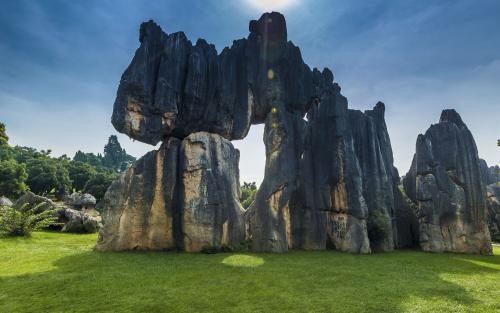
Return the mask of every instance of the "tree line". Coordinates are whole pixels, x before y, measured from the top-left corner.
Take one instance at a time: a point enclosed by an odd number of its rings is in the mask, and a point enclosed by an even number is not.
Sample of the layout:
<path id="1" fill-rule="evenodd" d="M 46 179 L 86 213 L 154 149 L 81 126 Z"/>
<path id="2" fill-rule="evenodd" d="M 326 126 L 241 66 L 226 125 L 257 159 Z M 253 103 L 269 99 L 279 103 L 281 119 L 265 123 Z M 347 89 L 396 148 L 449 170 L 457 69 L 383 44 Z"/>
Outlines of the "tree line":
<path id="1" fill-rule="evenodd" d="M 65 155 L 55 157 L 51 156 L 51 150 L 38 150 L 30 147 L 10 146 L 4 123 L 0 123 L 0 195 L 15 199 L 28 190 L 40 195 L 53 197 L 60 200 L 67 194 L 73 192 L 83 192 L 92 194 L 99 201 L 103 196 L 109 186 L 116 178 L 119 172 L 123 171 L 135 161 L 134 157 L 127 154 L 118 141 L 117 137 L 113 135 L 109 137 L 108 143 L 104 147 L 103 154 L 85 153 L 79 150 L 72 159 Z"/>

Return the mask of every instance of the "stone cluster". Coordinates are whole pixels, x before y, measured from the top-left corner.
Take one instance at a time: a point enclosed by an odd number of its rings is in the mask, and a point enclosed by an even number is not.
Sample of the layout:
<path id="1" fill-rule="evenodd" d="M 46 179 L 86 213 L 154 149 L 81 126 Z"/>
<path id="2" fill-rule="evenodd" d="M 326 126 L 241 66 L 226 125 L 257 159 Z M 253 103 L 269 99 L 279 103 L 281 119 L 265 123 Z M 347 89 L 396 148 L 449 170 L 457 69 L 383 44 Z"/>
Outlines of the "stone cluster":
<path id="1" fill-rule="evenodd" d="M 64 232 L 79 233 L 96 233 L 102 225 L 100 214 L 96 211 L 91 212 L 77 209 L 74 207 L 68 207 L 70 204 L 63 205 L 54 203 L 53 201 L 45 197 L 37 195 L 29 191 L 25 193 L 12 204 L 12 207 L 18 209 L 31 209 L 38 205 L 40 206 L 38 213 L 48 210 L 54 210 L 54 217 L 57 218 L 54 224 L 49 226 L 52 229 L 59 229 Z M 87 201 L 94 197 L 88 194 L 83 195 L 74 193 L 70 199 L 86 199 Z"/>
<path id="2" fill-rule="evenodd" d="M 299 48 L 287 39 L 286 21 L 280 13 L 265 13 L 259 20 L 250 21 L 248 38 L 234 41 L 232 46 L 217 54 L 216 48 L 200 38 L 194 46 L 182 32 L 168 34 L 152 21 L 142 24 L 140 30 L 140 45 L 131 63 L 122 76 L 114 106 L 112 122 L 116 129 L 140 141 L 151 144 L 162 142 L 160 149 L 146 154 L 113 183 L 103 200 L 105 226 L 100 231 L 97 250 L 156 250 L 215 251 L 223 249 L 236 249 L 249 245 L 252 250 L 282 252 L 292 248 L 307 249 L 333 249 L 363 253 L 415 246 L 422 242 L 419 221 L 410 201 L 399 187 L 401 178 L 393 164 L 393 153 L 384 117 L 385 105 L 378 102 L 373 109 L 364 112 L 348 109 L 348 104 L 330 70 L 311 69 L 304 63 Z M 266 152 L 265 174 L 252 205 L 245 211 L 239 202 L 239 152 L 231 145 L 231 140 L 244 138 L 252 124 L 265 124 L 264 141 Z"/>

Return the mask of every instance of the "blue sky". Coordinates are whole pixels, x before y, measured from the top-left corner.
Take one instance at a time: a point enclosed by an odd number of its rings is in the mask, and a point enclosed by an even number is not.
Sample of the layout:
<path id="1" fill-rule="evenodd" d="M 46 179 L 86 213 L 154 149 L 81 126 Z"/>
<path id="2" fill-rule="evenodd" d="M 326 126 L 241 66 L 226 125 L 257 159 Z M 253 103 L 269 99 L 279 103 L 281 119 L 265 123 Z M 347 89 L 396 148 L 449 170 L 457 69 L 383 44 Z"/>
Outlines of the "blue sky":
<path id="1" fill-rule="evenodd" d="M 141 22 L 153 19 L 168 33 L 182 30 L 193 42 L 201 37 L 216 45 L 219 52 L 234 40 L 248 35 L 248 20 L 258 18 L 264 9 L 279 9 L 287 18 L 288 36 L 301 50 L 305 61 L 312 67 L 329 67 L 333 72 L 352 108 L 369 109 L 379 100 L 386 103 L 386 117 L 397 165 L 403 175 L 410 166 L 417 136 L 438 120 L 442 109 L 455 107 L 474 134 L 480 155 L 490 164 L 500 164 L 500 148 L 496 147 L 496 139 L 500 137 L 500 0 L 404 0 L 336 1 L 288 0 L 290 5 L 280 5 L 287 0 L 276 1 L 256 0 L 153 1 L 93 0 L 79 1 L 35 0 L 0 0 L 0 121 L 6 123 L 11 144 L 27 145 L 42 149 L 52 149 L 55 155 L 67 154 L 71 156 L 79 149 L 89 152 L 100 152 L 109 135 L 116 133 L 110 122 L 113 102 L 120 77 L 138 46 L 138 30 Z M 262 139 L 262 126 L 253 126 L 247 139 L 233 143 L 242 151 L 240 166 L 242 180 L 260 182 L 263 176 L 264 150 Z M 121 134 L 120 141 L 130 154 L 140 156 L 154 147 L 134 141 Z"/>

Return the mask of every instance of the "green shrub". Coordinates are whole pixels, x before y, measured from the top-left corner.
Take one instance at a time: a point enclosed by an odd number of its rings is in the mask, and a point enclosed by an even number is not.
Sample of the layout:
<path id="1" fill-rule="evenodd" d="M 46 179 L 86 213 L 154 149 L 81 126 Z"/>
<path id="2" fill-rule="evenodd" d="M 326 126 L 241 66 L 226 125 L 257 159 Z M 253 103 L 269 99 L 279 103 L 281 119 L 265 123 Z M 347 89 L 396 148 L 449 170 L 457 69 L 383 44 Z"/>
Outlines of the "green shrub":
<path id="1" fill-rule="evenodd" d="M 381 212 L 377 211 L 372 211 L 369 215 L 367 225 L 368 236 L 371 242 L 375 243 L 379 243 L 383 241 L 390 233 L 391 227 L 390 222 L 390 218 L 385 214 Z"/>
<path id="2" fill-rule="evenodd" d="M 12 207 L 4 207 L 0 208 L 0 236 L 30 236 L 31 232 L 42 229 L 55 224 L 57 218 L 56 215 L 56 210 L 53 208 L 49 209 L 45 209 L 45 204 L 43 202 L 30 208 L 29 203 L 24 204 L 20 209 Z"/>

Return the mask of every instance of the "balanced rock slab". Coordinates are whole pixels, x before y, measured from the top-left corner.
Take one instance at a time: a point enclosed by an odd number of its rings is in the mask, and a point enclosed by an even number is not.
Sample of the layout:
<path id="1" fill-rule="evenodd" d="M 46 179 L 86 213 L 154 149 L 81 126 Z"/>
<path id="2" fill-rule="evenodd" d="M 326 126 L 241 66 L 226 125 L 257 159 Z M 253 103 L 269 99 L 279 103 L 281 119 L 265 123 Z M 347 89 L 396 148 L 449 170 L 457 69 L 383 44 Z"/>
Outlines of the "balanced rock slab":
<path id="1" fill-rule="evenodd" d="M 289 110 L 305 112 L 318 89 L 311 70 L 303 61 L 300 50 L 287 40 L 286 23 L 283 15 L 274 12 L 263 14 L 259 20 L 251 21 L 249 27 L 250 33 L 248 38 L 235 40 L 231 47 L 226 47 L 218 54 L 214 46 L 201 38 L 193 45 L 182 32 L 167 34 L 158 25 L 151 21 L 142 24 L 140 30 L 140 44 L 131 63 L 122 76 L 114 105 L 112 123 L 117 130 L 145 143 L 155 144 L 169 136 L 183 138 L 194 132 L 203 131 L 219 134 L 228 139 L 242 139 L 247 135 L 250 125 L 263 122 L 274 104 L 269 97 L 269 81 L 279 81 L 281 97 Z"/>

